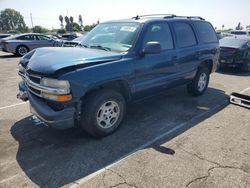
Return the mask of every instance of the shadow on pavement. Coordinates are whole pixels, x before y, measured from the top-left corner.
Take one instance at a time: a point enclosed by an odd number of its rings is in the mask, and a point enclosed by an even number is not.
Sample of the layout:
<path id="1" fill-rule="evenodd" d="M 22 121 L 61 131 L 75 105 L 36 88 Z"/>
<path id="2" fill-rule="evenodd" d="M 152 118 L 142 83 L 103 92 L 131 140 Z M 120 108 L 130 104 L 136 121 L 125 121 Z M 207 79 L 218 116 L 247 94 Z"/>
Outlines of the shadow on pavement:
<path id="1" fill-rule="evenodd" d="M 178 129 L 171 134 L 161 139 L 161 144 L 175 137 L 189 129 L 210 116 L 218 112 L 221 108 L 214 111 L 210 111 L 216 106 L 220 104 L 224 107 L 228 97 L 223 91 L 212 88 L 208 88 L 207 92 L 202 96 L 197 98 L 188 96 L 184 87 L 180 87 L 167 92 L 164 96 L 158 96 L 142 102 L 131 105 L 128 109 L 128 113 L 120 129 L 114 134 L 102 139 L 94 139 L 79 129 L 76 128 L 62 131 L 50 129 L 44 126 L 35 126 L 33 121 L 28 117 L 17 122 L 12 127 L 11 132 L 13 137 L 19 142 L 19 146 L 16 158 L 20 166 L 24 172 L 34 183 L 40 187 L 57 187 L 65 185 L 75 181 L 101 169 L 134 152 L 145 143 L 151 140 L 183 123 L 188 122 L 194 117 L 198 116 L 201 118 L 191 122 L 184 128 Z M 174 156 L 175 151 L 169 148 L 164 148 L 157 142 L 149 146 L 159 152 Z M 205 112 L 211 112 L 211 113 L 201 116 Z"/>
<path id="2" fill-rule="evenodd" d="M 6 55 L 2 55 L 1 54 L 0 59 L 9 58 L 17 58 L 18 56 L 13 54 L 10 54 Z"/>

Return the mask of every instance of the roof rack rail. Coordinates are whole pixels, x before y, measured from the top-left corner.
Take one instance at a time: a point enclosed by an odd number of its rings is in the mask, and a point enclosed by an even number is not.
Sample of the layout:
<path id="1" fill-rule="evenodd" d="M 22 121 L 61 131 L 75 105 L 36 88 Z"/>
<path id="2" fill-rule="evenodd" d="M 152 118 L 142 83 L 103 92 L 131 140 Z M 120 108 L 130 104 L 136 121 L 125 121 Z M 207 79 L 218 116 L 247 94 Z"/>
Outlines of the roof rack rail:
<path id="1" fill-rule="evenodd" d="M 205 20 L 204 18 L 197 16 L 177 16 L 173 14 L 150 14 L 146 15 L 138 15 L 132 18 L 138 20 L 141 18 L 146 17 L 161 17 L 165 19 L 166 18 L 181 18 L 194 19 Z"/>
<path id="2" fill-rule="evenodd" d="M 163 18 L 182 18 L 193 19 L 206 20 L 204 18 L 197 16 L 178 16 L 174 15 L 172 16 L 166 16 Z"/>
<path id="3" fill-rule="evenodd" d="M 143 17 L 163 17 L 163 18 L 167 16 L 177 16 L 173 14 L 149 14 L 147 15 L 138 15 L 134 17 L 132 17 L 132 18 L 137 20 Z"/>

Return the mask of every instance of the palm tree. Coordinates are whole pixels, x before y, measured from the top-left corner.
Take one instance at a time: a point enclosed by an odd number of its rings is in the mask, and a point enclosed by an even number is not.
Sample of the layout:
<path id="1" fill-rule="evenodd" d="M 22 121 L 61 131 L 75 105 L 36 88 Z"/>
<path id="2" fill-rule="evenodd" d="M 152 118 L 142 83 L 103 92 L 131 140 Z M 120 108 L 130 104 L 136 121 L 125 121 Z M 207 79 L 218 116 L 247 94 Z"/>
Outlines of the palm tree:
<path id="1" fill-rule="evenodd" d="M 61 15 L 60 14 L 59 19 L 61 23 L 61 27 L 63 28 L 63 16 Z"/>
<path id="2" fill-rule="evenodd" d="M 72 16 L 71 15 L 69 19 L 70 21 L 70 30 L 72 33 L 73 29 L 73 21 L 74 21 Z"/>
<path id="3" fill-rule="evenodd" d="M 65 15 L 64 19 L 66 23 L 65 29 L 67 30 L 65 31 L 70 31 L 70 21 L 67 15 L 66 17 Z"/>
<path id="4" fill-rule="evenodd" d="M 83 22 L 82 17 L 83 16 L 79 15 L 79 24 L 81 28 L 82 31 L 83 29 Z"/>

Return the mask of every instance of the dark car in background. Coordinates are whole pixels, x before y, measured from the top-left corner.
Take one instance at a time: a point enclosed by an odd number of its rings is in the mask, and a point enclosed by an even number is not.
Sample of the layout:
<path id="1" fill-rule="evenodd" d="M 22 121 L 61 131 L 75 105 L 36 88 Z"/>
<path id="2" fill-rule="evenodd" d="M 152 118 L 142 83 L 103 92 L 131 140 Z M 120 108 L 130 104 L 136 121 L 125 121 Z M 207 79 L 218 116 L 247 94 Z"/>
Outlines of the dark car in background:
<path id="1" fill-rule="evenodd" d="M 79 33 L 72 33 L 70 34 L 63 34 L 61 37 L 62 40 L 71 41 L 83 35 Z"/>
<path id="2" fill-rule="evenodd" d="M 234 37 L 226 37 L 220 40 L 220 53 L 219 68 L 228 67 L 237 67 L 241 69 L 243 71 L 248 71 L 250 66 L 250 37 L 244 36 L 236 36 Z"/>
<path id="3" fill-rule="evenodd" d="M 73 41 L 64 41 L 62 46 L 65 47 L 74 47 L 80 44 L 83 39 L 84 39 L 85 35 L 81 36 L 72 40 Z"/>
<path id="4" fill-rule="evenodd" d="M 57 39 L 40 34 L 31 33 L 29 34 L 25 34 L 17 35 L 9 37 L 6 38 L 1 41 L 2 49 L 3 51 L 15 54 L 19 56 L 23 56 L 24 55 L 30 51 L 37 48 L 42 47 L 47 47 L 62 46 L 62 40 Z"/>

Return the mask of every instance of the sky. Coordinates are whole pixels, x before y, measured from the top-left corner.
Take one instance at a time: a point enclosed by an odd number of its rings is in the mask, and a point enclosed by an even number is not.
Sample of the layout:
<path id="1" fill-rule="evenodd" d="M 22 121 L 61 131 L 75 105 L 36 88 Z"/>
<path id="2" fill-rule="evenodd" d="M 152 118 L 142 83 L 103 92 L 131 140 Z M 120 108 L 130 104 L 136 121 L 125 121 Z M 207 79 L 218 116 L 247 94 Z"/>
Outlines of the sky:
<path id="1" fill-rule="evenodd" d="M 81 14 L 83 18 L 83 25 L 95 23 L 99 18 L 100 22 L 104 21 L 128 18 L 138 15 L 163 13 L 188 16 L 200 16 L 211 22 L 215 28 L 216 27 L 220 30 L 223 24 L 225 28 L 235 28 L 239 22 L 245 27 L 246 25 L 250 25 L 250 0 L 174 0 L 0 0 L 0 11 L 6 8 L 11 8 L 17 10 L 24 16 L 26 24 L 31 28 L 31 21 L 30 16 L 32 13 L 33 25 L 40 25 L 49 29 L 56 28 L 60 28 L 59 15 L 67 16 L 73 16 L 77 23 L 79 14 Z"/>

